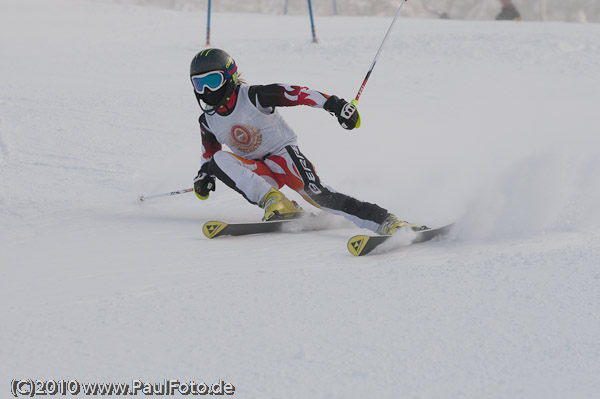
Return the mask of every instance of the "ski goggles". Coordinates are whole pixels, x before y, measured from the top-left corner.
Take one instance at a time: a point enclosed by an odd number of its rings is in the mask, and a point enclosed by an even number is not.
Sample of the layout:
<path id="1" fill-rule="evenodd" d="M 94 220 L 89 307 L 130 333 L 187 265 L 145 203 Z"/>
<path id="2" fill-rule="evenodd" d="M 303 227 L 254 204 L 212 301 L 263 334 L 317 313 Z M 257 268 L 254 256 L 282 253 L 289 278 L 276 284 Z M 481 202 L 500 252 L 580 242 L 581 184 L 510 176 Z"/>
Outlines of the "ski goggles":
<path id="1" fill-rule="evenodd" d="M 203 74 L 190 77 L 196 93 L 200 94 L 204 94 L 205 89 L 207 88 L 212 91 L 215 91 L 219 89 L 224 85 L 226 81 L 224 75 L 222 71 L 214 71 Z"/>

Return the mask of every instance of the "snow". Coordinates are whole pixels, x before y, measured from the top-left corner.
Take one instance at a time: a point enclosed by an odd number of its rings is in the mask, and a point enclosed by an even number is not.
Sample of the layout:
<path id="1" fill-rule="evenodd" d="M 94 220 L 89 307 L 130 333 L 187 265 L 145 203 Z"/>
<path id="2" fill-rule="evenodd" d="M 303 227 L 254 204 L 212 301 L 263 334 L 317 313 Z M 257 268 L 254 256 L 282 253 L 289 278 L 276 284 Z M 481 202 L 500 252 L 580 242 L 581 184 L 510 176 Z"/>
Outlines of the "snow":
<path id="1" fill-rule="evenodd" d="M 209 240 L 202 236 L 201 227 L 206 220 L 257 221 L 263 213 L 220 183 L 208 201 L 200 202 L 192 193 L 140 203 L 137 197 L 190 187 L 200 162 L 199 111 L 187 76 L 190 59 L 204 46 L 205 14 L 79 0 L 3 0 L 0 4 L 0 223 L 1 379 L 7 388 L 12 378 L 127 382 L 135 378 L 154 383 L 166 378 L 212 382 L 222 379 L 236 386 L 235 397 L 340 398 L 440 398 L 592 398 L 600 388 L 600 229 L 600 143 L 598 123 L 600 96 L 600 25 L 400 19 L 359 102 L 363 127 L 347 133 L 325 112 L 305 107 L 281 110 L 300 137 L 300 149 L 314 162 L 322 180 L 339 191 L 385 206 L 406 220 L 436 226 L 458 221 L 453 238 L 355 259 L 345 250 L 348 237 L 364 232 L 335 217 L 330 230 Z M 355 95 L 391 20 L 386 17 L 320 17 L 317 28 L 320 44 L 312 45 L 306 17 L 218 13 L 213 16 L 213 44 L 232 53 L 245 79 L 255 84 L 277 82 L 300 84 L 350 99 Z"/>

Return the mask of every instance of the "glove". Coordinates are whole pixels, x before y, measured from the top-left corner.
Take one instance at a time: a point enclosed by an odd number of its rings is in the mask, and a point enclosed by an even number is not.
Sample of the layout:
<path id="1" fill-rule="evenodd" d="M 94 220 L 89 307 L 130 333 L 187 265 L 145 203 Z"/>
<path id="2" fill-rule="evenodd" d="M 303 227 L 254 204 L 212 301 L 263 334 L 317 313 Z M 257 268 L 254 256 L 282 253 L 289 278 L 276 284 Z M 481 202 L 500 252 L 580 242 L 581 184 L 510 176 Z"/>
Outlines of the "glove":
<path id="1" fill-rule="evenodd" d="M 210 191 L 215 191 L 216 182 L 214 176 L 209 174 L 209 168 L 210 162 L 205 162 L 202 166 L 194 180 L 194 192 L 199 199 L 204 200 L 208 199 Z"/>
<path id="2" fill-rule="evenodd" d="M 356 104 L 356 100 L 352 100 L 350 103 L 333 95 L 324 104 L 323 108 L 337 117 L 339 123 L 344 129 L 350 130 L 360 127 L 360 116 Z"/>

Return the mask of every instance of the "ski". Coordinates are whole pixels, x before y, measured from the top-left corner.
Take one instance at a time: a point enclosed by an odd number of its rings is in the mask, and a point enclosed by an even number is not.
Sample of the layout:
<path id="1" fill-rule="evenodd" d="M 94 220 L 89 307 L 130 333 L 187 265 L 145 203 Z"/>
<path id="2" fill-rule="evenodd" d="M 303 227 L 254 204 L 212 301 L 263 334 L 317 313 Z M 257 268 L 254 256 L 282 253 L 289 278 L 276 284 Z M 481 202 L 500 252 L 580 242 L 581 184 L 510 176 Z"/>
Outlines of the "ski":
<path id="1" fill-rule="evenodd" d="M 279 232 L 296 232 L 310 230 L 317 230 L 325 227 L 313 223 L 316 219 L 316 215 L 307 215 L 300 218 L 294 219 L 263 222 L 239 223 L 229 223 L 221 221 L 209 221 L 204 224 L 202 230 L 205 236 L 211 239 L 223 236 L 239 236 L 266 233 Z"/>
<path id="2" fill-rule="evenodd" d="M 376 236 L 368 235 L 358 235 L 351 238 L 348 242 L 347 247 L 350 253 L 355 256 L 362 256 L 370 253 L 376 248 L 393 237 L 397 237 L 402 243 L 398 246 L 405 246 L 432 240 L 437 237 L 447 235 L 455 224 L 450 224 L 442 227 L 436 228 L 413 232 L 407 231 L 406 240 L 402 240 L 403 237 L 399 237 L 401 235 L 405 235 L 403 232 L 398 232 L 394 235 L 380 235 Z"/>

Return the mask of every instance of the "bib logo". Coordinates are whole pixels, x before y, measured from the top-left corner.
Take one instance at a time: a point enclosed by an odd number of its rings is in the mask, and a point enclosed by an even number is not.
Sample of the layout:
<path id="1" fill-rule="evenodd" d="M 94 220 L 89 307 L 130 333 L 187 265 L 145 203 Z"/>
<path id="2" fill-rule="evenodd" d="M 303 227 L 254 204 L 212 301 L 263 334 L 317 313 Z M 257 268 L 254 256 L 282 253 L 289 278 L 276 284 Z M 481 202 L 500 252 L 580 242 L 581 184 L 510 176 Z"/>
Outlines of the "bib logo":
<path id="1" fill-rule="evenodd" d="M 234 125 L 230 132 L 229 143 L 231 147 L 236 149 L 243 153 L 250 153 L 256 150 L 262 143 L 262 134 L 260 129 L 246 125 Z"/>

